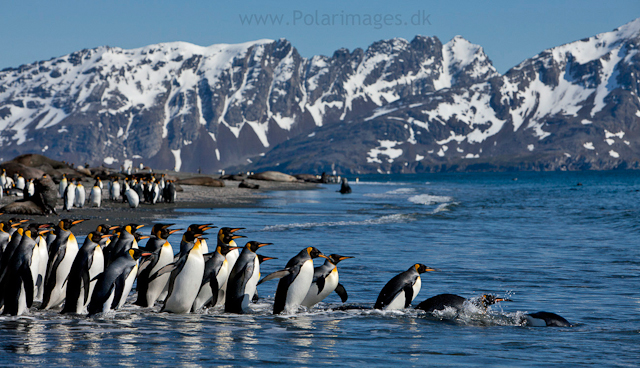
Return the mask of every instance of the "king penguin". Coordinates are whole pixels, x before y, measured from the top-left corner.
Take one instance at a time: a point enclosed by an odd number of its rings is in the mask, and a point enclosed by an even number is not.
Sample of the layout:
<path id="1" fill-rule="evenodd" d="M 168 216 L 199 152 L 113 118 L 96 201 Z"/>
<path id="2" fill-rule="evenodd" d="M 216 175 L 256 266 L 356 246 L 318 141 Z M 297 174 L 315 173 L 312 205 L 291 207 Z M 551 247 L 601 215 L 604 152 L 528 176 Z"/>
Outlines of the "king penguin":
<path id="1" fill-rule="evenodd" d="M 205 269 L 201 286 L 197 297 L 193 304 L 192 311 L 196 311 L 204 307 L 208 307 L 217 305 L 220 290 L 220 286 L 226 284 L 229 274 L 228 262 L 226 258 L 227 253 L 238 247 L 231 247 L 224 245 L 218 245 L 214 253 L 206 254 Z"/>
<path id="2" fill-rule="evenodd" d="M 308 292 L 301 304 L 304 307 L 310 308 L 324 299 L 334 291 L 339 295 L 343 303 L 347 301 L 348 296 L 346 290 L 339 282 L 339 277 L 337 267 L 336 267 L 339 262 L 346 259 L 353 258 L 349 256 L 341 256 L 336 254 L 332 254 L 328 256 L 323 265 L 315 268 L 312 282 Z"/>
<path id="3" fill-rule="evenodd" d="M 79 179 L 76 186 L 75 202 L 74 205 L 79 208 L 83 208 L 86 198 L 86 193 L 83 185 L 81 181 Z"/>
<path id="4" fill-rule="evenodd" d="M 248 311 L 249 304 L 256 292 L 256 288 L 260 277 L 260 257 L 255 253 L 258 249 L 272 243 L 262 243 L 255 241 L 251 241 L 246 244 L 233 268 L 230 273 L 227 282 L 227 287 L 225 299 L 225 312 L 242 314 Z M 269 259 L 265 257 L 264 260 Z"/>
<path id="5" fill-rule="evenodd" d="M 200 244 L 200 240 L 196 238 L 195 243 L 187 253 L 182 253 L 179 259 L 171 265 L 165 267 L 165 269 L 171 269 L 171 275 L 169 281 L 169 290 L 162 311 L 174 313 L 189 313 L 198 294 L 203 277 L 205 264 Z M 165 272 L 164 270 L 160 270 L 158 274 Z"/>
<path id="6" fill-rule="evenodd" d="M 144 251 L 151 253 L 140 266 L 141 271 L 138 276 L 137 285 L 138 296 L 135 304 L 144 307 L 152 307 L 165 288 L 169 280 L 170 274 L 168 273 L 161 275 L 151 280 L 151 275 L 155 274 L 162 268 L 173 262 L 174 256 L 173 249 L 167 238 L 172 234 L 183 229 L 168 229 L 172 224 L 162 225 L 164 224 L 155 224 L 151 231 L 156 230 L 154 235 L 147 243 Z"/>
<path id="7" fill-rule="evenodd" d="M 119 309 L 125 303 L 136 277 L 139 258 L 149 254 L 139 249 L 129 249 L 106 268 L 104 272 L 99 274 L 96 279 L 96 284 L 88 308 L 89 315 L 106 312 Z"/>
<path id="8" fill-rule="evenodd" d="M 465 309 L 465 305 L 470 304 L 484 312 L 486 311 L 488 307 L 498 302 L 507 301 L 511 301 L 511 299 L 496 297 L 495 295 L 485 294 L 478 298 L 469 299 L 453 294 L 440 294 L 429 298 L 418 304 L 415 309 L 422 310 L 429 313 L 433 313 L 435 311 L 443 311 L 447 308 L 454 309 L 458 313 Z"/>
<path id="9" fill-rule="evenodd" d="M 59 190 L 60 198 L 64 198 L 64 196 L 68 182 L 66 175 L 67 174 L 63 174 L 62 178 L 59 184 Z"/>
<path id="10" fill-rule="evenodd" d="M 242 235 L 236 234 L 234 233 L 245 228 L 235 228 L 223 227 L 218 231 L 217 246 L 227 247 L 231 249 L 226 254 L 225 258 L 227 262 L 228 273 L 230 273 L 234 266 L 240 254 L 239 248 L 235 241 L 235 240 L 241 238 L 246 238 Z M 219 285 L 219 294 L 217 300 L 217 306 L 225 305 L 225 296 L 227 285 L 226 281 L 221 285 Z"/>
<path id="11" fill-rule="evenodd" d="M 111 235 L 103 235 L 95 231 L 88 234 L 71 267 L 67 280 L 65 304 L 62 313 L 67 313 L 84 314 L 91 297 L 95 284 L 95 277 L 104 271 L 104 258 L 102 250 L 99 244 L 98 244 L 103 237 L 108 237 Z"/>
<path id="12" fill-rule="evenodd" d="M 101 188 L 97 185 L 94 185 L 91 191 L 90 196 L 90 206 L 92 207 L 96 207 L 100 208 L 101 204 L 102 196 L 102 192 Z"/>
<path id="13" fill-rule="evenodd" d="M 63 219 L 58 224 L 56 231 L 56 237 L 50 246 L 49 251 L 49 256 L 44 284 L 44 288 L 43 301 L 41 307 L 43 309 L 49 309 L 58 306 L 64 301 L 66 290 L 66 280 L 69 274 L 72 264 L 79 249 L 77 241 L 73 233 L 70 231 L 71 227 L 86 220 L 78 220 Z"/>
<path id="14" fill-rule="evenodd" d="M 399 274 L 392 278 L 383 288 L 380 293 L 374 306 L 375 309 L 392 310 L 407 308 L 418 294 L 421 288 L 421 281 L 420 274 L 437 270 L 418 263 L 411 267 L 406 271 Z"/>
<path id="15" fill-rule="evenodd" d="M 260 283 L 276 278 L 281 278 L 277 287 L 274 304 L 273 314 L 288 313 L 292 313 L 296 311 L 308 293 L 313 279 L 314 272 L 313 259 L 320 257 L 327 259 L 327 257 L 314 247 L 307 247 L 290 260 L 284 269 L 273 273 L 265 277 Z"/>
<path id="16" fill-rule="evenodd" d="M 64 192 L 63 199 L 63 209 L 67 211 L 70 211 L 74 204 L 75 203 L 76 187 L 72 180 L 70 181 L 66 187 Z"/>
<path id="17" fill-rule="evenodd" d="M 131 188 L 127 188 L 124 194 L 124 195 L 129 204 L 130 208 L 137 208 L 139 204 L 140 198 L 136 191 Z"/>
<path id="18" fill-rule="evenodd" d="M 564 318 L 555 313 L 540 311 L 535 313 L 527 314 L 524 317 L 523 325 L 527 326 L 536 327 L 573 327 L 573 325 Z"/>
<path id="19" fill-rule="evenodd" d="M 137 249 L 138 246 L 135 235 L 136 230 L 141 228 L 145 225 L 139 225 L 131 223 L 124 226 L 120 229 L 118 239 L 112 241 L 114 244 L 109 246 L 107 254 L 105 254 L 106 266 L 112 262 L 130 249 Z"/>

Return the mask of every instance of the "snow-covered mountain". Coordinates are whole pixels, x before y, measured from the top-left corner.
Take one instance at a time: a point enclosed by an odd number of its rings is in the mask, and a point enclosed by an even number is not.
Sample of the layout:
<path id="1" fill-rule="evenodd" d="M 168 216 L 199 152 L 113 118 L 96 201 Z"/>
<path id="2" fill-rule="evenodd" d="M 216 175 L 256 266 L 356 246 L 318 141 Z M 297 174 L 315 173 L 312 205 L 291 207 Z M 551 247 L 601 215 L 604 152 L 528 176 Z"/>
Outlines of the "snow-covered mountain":
<path id="1" fill-rule="evenodd" d="M 640 168 L 640 38 L 640 18 L 613 31 L 550 49 L 524 61 L 501 76 L 494 76 L 479 82 L 406 97 L 376 109 L 369 115 L 336 126 L 324 127 L 311 135 L 297 137 L 272 150 L 269 155 L 256 163 L 253 168 L 277 168 L 290 171 L 332 171 L 356 173 L 379 172 L 415 172 L 453 170 L 560 170 Z"/>
<path id="2" fill-rule="evenodd" d="M 209 172 L 232 165 L 247 163 L 247 159 L 264 154 L 283 141 L 322 126 L 355 118 L 407 96 L 427 94 L 445 88 L 482 81 L 497 74 L 481 48 L 459 37 L 444 45 L 437 38 L 417 37 L 410 42 L 400 39 L 377 42 L 365 50 L 337 50 L 332 57 L 316 56 L 305 60 L 287 40 L 263 40 L 242 44 L 201 47 L 185 43 L 159 44 L 133 50 L 105 47 L 80 51 L 69 55 L 0 72 L 0 156 L 6 159 L 20 153 L 41 152 L 54 158 L 78 163 L 111 164 L 139 161 L 158 167 L 193 171 L 199 169 Z"/>
<path id="3" fill-rule="evenodd" d="M 0 71 L 0 157 L 7 159 L 26 152 L 43 153 L 55 159 L 79 163 L 119 165 L 132 160 L 161 168 L 210 172 L 229 167 L 276 168 L 284 171 L 401 172 L 452 170 L 535 169 L 638 167 L 640 146 L 640 103 L 638 96 L 640 18 L 616 30 L 545 51 L 499 76 L 481 47 L 458 36 L 443 45 L 436 37 L 418 36 L 411 41 L 396 39 L 376 42 L 364 50 L 338 50 L 330 57 L 302 58 L 288 40 L 262 40 L 243 44 L 202 47 L 184 43 L 159 44 L 132 50 L 102 47 Z"/>

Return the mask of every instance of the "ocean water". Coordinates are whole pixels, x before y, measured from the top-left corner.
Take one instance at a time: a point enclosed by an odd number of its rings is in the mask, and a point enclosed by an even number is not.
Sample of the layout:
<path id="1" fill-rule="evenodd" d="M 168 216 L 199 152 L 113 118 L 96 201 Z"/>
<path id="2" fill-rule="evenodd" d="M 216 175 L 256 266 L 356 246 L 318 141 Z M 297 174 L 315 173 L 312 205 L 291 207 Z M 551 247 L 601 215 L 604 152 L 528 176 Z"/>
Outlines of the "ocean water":
<path id="1" fill-rule="evenodd" d="M 261 298 L 249 315 L 228 315 L 216 309 L 189 315 L 158 314 L 159 306 L 147 310 L 127 304 L 122 310 L 105 316 L 86 318 L 36 311 L 21 317 L 0 317 L 0 355 L 3 366 L 223 366 L 428 366 L 637 366 L 640 359 L 640 172 L 627 172 L 443 174 L 359 177 L 359 184 L 351 177 L 352 195 L 337 194 L 338 185 L 329 185 L 317 190 L 274 192 L 256 208 L 214 209 L 163 220 L 184 228 L 191 223 L 212 222 L 219 226 L 242 227 L 248 239 L 274 243 L 258 253 L 279 258 L 262 264 L 262 276 L 279 269 L 302 248 L 314 245 L 326 254 L 334 253 L 356 257 L 339 263 L 340 280 L 349 294 L 348 305 L 371 307 L 387 281 L 419 261 L 440 271 L 422 274 L 422 287 L 413 304 L 440 293 L 452 293 L 471 298 L 486 293 L 509 297 L 513 302 L 503 302 L 482 313 L 472 308 L 458 315 L 449 311 L 432 316 L 419 311 L 332 310 L 343 304 L 335 293 L 313 309 L 279 317 L 271 314 L 277 281 L 269 281 L 257 287 Z M 570 328 L 539 328 L 522 326 L 522 314 L 542 310 L 560 314 L 575 325 Z M 169 239 L 177 247 L 179 235 Z"/>

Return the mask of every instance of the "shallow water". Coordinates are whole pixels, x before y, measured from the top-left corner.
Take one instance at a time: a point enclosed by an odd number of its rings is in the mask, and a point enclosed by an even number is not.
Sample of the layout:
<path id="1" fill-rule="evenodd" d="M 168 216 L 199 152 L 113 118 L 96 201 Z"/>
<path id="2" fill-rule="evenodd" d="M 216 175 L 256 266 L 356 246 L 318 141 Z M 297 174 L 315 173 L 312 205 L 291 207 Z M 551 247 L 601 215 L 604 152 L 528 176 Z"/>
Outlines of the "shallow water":
<path id="1" fill-rule="evenodd" d="M 430 315 L 415 311 L 385 312 L 370 310 L 333 311 L 342 304 L 335 293 L 314 309 L 287 316 L 270 315 L 277 281 L 271 281 L 257 287 L 261 297 L 252 314 L 237 316 L 215 310 L 191 315 L 159 314 L 159 306 L 147 310 L 126 304 L 123 310 L 96 318 L 62 316 L 54 312 L 33 311 L 24 317 L 0 317 L 0 346 L 3 365 L 94 366 L 176 365 L 193 366 L 281 365 L 298 366 L 337 365 L 410 366 L 437 365 L 498 366 L 583 365 L 636 366 L 640 356 L 640 296 L 638 292 L 640 265 L 640 172 L 591 172 L 583 173 L 517 173 L 417 175 L 360 177 L 358 185 L 352 180 L 353 194 L 341 196 L 335 184 L 319 190 L 276 192 L 258 208 L 203 210 L 199 215 L 164 219 L 182 228 L 193 222 L 212 222 L 219 226 L 242 227 L 249 240 L 275 243 L 260 249 L 259 253 L 280 258 L 263 264 L 262 275 L 279 269 L 302 248 L 312 245 L 324 252 L 357 257 L 339 263 L 340 279 L 349 294 L 348 305 L 371 307 L 387 280 L 418 262 L 440 269 L 423 275 L 422 289 L 413 304 L 445 291 L 471 298 L 486 293 L 504 294 L 515 301 L 493 306 L 486 315 L 472 310 L 457 316 L 453 313 Z M 571 328 L 537 328 L 520 326 L 523 313 L 542 310 L 559 313 L 576 326 Z M 169 238 L 177 246 L 180 236 Z"/>

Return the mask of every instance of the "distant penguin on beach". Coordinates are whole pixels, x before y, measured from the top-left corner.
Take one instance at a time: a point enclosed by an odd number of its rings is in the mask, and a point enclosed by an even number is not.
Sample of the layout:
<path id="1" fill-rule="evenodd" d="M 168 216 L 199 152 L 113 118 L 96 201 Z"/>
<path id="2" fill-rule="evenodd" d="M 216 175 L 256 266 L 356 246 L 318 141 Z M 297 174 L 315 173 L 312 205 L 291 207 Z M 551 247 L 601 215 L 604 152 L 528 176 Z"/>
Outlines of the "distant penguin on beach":
<path id="1" fill-rule="evenodd" d="M 352 190 L 348 183 L 348 181 L 346 178 L 342 178 L 341 187 L 339 191 L 342 194 L 348 194 L 352 193 Z"/>

